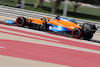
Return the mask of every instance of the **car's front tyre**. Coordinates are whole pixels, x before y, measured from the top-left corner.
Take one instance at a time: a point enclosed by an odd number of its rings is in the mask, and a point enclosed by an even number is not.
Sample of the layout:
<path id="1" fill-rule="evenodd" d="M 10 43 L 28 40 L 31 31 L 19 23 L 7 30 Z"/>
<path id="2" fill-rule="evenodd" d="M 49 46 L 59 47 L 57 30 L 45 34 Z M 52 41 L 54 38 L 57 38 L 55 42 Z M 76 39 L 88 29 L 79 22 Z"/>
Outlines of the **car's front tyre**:
<path id="1" fill-rule="evenodd" d="M 16 25 L 20 27 L 24 27 L 26 24 L 26 18 L 22 17 L 18 17 L 16 20 Z"/>

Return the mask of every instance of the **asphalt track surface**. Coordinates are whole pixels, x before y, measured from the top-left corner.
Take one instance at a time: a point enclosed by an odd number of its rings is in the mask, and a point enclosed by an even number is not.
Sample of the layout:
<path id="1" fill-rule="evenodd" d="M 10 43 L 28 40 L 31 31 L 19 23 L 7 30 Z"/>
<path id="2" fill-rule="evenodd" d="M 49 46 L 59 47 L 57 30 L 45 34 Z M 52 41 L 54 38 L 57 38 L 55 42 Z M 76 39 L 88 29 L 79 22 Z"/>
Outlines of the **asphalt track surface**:
<path id="1" fill-rule="evenodd" d="M 27 28 L 23 28 L 15 26 L 3 24 L 0 24 L 0 67 L 100 67 L 100 43 L 96 43 L 94 42 L 88 41 L 77 39 L 71 38 L 66 36 L 62 36 L 53 34 L 40 31 L 28 29 Z M 97 38 L 98 40 L 100 39 L 98 38 Z M 96 34 L 95 36 L 97 36 Z"/>

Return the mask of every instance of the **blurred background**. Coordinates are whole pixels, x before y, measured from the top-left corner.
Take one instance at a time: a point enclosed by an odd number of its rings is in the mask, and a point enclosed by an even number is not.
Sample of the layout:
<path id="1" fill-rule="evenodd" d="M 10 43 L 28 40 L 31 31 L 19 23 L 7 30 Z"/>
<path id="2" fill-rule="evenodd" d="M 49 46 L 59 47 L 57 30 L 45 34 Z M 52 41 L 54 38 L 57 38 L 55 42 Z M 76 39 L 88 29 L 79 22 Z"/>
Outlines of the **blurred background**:
<path id="1" fill-rule="evenodd" d="M 100 0 L 0 0 L 0 5 L 3 5 L 12 7 L 21 8 L 29 10 L 37 11 L 41 12 L 54 14 L 59 15 L 63 15 L 64 12 L 62 11 L 66 11 L 65 14 L 70 17 L 78 18 L 82 18 L 91 20 L 100 21 Z"/>

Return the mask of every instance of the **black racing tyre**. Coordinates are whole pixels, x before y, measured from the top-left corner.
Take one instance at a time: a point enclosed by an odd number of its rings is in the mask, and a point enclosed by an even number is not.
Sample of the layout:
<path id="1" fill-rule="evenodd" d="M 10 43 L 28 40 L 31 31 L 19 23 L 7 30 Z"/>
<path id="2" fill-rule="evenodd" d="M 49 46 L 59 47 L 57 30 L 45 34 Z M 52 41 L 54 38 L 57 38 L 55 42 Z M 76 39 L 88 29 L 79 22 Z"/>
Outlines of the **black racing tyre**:
<path id="1" fill-rule="evenodd" d="M 84 40 L 88 40 L 92 39 L 93 35 L 93 33 L 91 32 L 86 33 L 88 34 L 83 34 L 83 38 Z"/>
<path id="2" fill-rule="evenodd" d="M 80 39 L 82 35 L 81 29 L 76 28 L 76 30 L 75 28 L 72 32 L 72 36 L 75 38 L 76 38 Z"/>
<path id="3" fill-rule="evenodd" d="M 16 25 L 20 27 L 24 27 L 26 24 L 26 18 L 22 17 L 18 17 L 16 20 Z"/>

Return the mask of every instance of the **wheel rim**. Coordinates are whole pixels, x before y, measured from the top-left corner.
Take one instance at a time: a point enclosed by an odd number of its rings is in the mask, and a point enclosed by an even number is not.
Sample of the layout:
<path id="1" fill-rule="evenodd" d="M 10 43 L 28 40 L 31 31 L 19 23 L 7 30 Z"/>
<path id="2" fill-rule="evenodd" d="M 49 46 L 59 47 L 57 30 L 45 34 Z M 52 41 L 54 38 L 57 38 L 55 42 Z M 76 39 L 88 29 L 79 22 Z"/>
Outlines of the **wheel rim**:
<path id="1" fill-rule="evenodd" d="M 22 17 L 18 17 L 16 21 L 16 25 L 18 26 L 22 26 L 24 23 L 24 19 Z"/>
<path id="2" fill-rule="evenodd" d="M 76 38 L 80 37 L 81 36 L 81 32 L 80 29 L 74 29 L 72 32 L 72 36 Z"/>
<path id="3" fill-rule="evenodd" d="M 21 25 L 22 24 L 22 20 L 23 19 L 19 18 L 18 17 L 17 24 Z"/>

